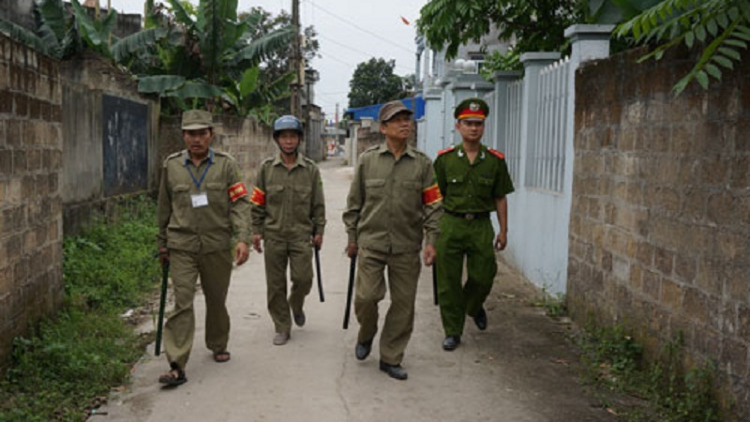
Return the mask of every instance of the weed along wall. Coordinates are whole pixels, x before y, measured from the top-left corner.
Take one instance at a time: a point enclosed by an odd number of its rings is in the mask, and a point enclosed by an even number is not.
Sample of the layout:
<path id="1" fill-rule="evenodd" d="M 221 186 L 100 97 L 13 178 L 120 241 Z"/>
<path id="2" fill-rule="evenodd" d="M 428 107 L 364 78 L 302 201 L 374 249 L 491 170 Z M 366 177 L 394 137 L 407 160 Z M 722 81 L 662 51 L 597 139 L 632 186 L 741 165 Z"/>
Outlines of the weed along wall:
<path id="1" fill-rule="evenodd" d="M 61 83 L 57 63 L 0 35 L 0 369 L 9 361 L 13 338 L 22 334 L 38 320 L 57 311 L 62 304 L 62 201 L 60 185 L 62 148 Z"/>
<path id="2" fill-rule="evenodd" d="M 725 72 L 722 84 L 713 82 L 708 92 L 694 86 L 675 98 L 670 89 L 690 68 L 695 59 L 682 52 L 655 62 L 636 63 L 644 49 L 585 65 L 576 75 L 575 157 L 567 299 L 572 316 L 581 324 L 596 318 L 600 323 L 624 325 L 646 349 L 648 357 L 655 359 L 666 344 L 683 336 L 685 360 L 689 365 L 716 364 L 715 374 L 725 404 L 734 406 L 733 415 L 744 421 L 750 420 L 750 132 L 750 54 L 745 54 L 743 64 L 732 73 Z"/>

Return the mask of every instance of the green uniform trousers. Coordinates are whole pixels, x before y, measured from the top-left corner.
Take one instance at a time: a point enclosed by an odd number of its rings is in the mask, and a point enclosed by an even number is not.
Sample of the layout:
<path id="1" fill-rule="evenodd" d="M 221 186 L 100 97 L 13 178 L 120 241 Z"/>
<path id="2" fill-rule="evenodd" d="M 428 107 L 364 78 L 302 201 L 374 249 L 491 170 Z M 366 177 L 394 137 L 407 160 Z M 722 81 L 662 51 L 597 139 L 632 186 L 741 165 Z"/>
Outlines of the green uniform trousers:
<path id="1" fill-rule="evenodd" d="M 302 313 L 305 297 L 311 292 L 313 274 L 312 267 L 312 246 L 309 240 L 292 242 L 273 240 L 264 240 L 264 256 L 267 290 L 267 305 L 277 333 L 285 332 L 289 333 L 291 329 L 291 322 L 290 311 L 296 315 Z M 287 267 L 289 267 L 291 282 L 291 292 L 287 300 Z"/>
<path id="2" fill-rule="evenodd" d="M 358 342 L 363 343 L 372 341 L 378 330 L 378 304 L 386 295 L 386 282 L 384 271 L 387 265 L 388 288 L 390 291 L 390 305 L 386 315 L 380 339 L 380 359 L 387 364 L 396 365 L 401 363 L 407 345 L 413 330 L 417 285 L 421 267 L 419 252 L 394 254 L 381 252 L 360 248 L 358 256 L 355 303 L 355 311 L 360 327 L 358 335 Z"/>
<path id="3" fill-rule="evenodd" d="M 177 250 L 170 250 L 170 269 L 174 292 L 175 305 L 165 324 L 163 333 L 164 347 L 169 362 L 177 363 L 183 369 L 187 364 L 193 343 L 195 327 L 195 317 L 193 305 L 197 280 L 199 276 L 206 303 L 205 332 L 205 342 L 208 349 L 214 352 L 226 350 L 229 338 L 230 320 L 226 305 L 226 300 L 232 269 L 232 256 L 229 250 L 202 254 Z"/>
<path id="4" fill-rule="evenodd" d="M 437 251 L 436 263 L 438 283 L 438 297 L 442 322 L 446 336 L 462 335 L 466 315 L 475 316 L 482 306 L 492 287 L 497 270 L 497 266 L 494 245 L 494 230 L 490 218 L 469 220 L 444 213 L 440 225 L 440 236 L 436 245 Z M 464 257 L 466 257 L 467 279 L 465 285 L 462 281 Z"/>

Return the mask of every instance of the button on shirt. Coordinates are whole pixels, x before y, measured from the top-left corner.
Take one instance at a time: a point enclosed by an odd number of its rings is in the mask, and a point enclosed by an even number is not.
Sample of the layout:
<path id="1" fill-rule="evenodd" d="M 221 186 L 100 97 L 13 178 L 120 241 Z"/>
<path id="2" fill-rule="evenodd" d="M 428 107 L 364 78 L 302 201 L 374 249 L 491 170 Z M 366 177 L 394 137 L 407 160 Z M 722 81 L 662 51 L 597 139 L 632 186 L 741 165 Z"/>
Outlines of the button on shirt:
<path id="1" fill-rule="evenodd" d="M 347 208 L 343 215 L 349 243 L 357 243 L 359 247 L 385 252 L 399 253 L 419 251 L 422 246 L 423 232 L 426 232 L 427 243 L 434 245 L 439 233 L 439 219 L 442 214 L 441 202 L 438 198 L 425 201 L 425 192 L 429 192 L 435 187 L 434 174 L 430 158 L 423 153 L 408 145 L 398 160 L 385 144 L 367 149 L 360 157 L 347 200 Z"/>
<path id="2" fill-rule="evenodd" d="M 252 224 L 254 233 L 262 234 L 264 239 L 281 240 L 291 242 L 309 240 L 313 234 L 323 234 L 325 225 L 325 208 L 322 181 L 319 170 L 313 161 L 299 153 L 296 162 L 290 169 L 285 166 L 279 155 L 267 159 L 262 162 L 252 199 Z"/>
<path id="3" fill-rule="evenodd" d="M 234 231 L 238 241 L 249 243 L 250 233 L 249 215 L 250 207 L 248 195 L 240 196 L 233 203 L 230 199 L 229 189 L 242 181 L 239 167 L 234 159 L 227 154 L 210 149 L 208 155 L 198 166 L 194 165 L 186 150 L 171 155 L 164 161 L 157 210 L 157 220 L 159 228 L 158 239 L 158 247 L 201 253 L 207 253 L 231 248 L 231 238 Z M 193 206 L 193 195 L 206 194 L 208 205 L 197 207 Z"/>
<path id="4" fill-rule="evenodd" d="M 447 210 L 466 213 L 491 212 L 496 210 L 495 198 L 500 198 L 514 191 L 505 160 L 491 153 L 485 145 L 481 145 L 474 162 L 470 163 L 467 155 L 461 144 L 450 150 L 439 155 L 434 164 L 436 179 L 444 198 L 443 205 Z"/>

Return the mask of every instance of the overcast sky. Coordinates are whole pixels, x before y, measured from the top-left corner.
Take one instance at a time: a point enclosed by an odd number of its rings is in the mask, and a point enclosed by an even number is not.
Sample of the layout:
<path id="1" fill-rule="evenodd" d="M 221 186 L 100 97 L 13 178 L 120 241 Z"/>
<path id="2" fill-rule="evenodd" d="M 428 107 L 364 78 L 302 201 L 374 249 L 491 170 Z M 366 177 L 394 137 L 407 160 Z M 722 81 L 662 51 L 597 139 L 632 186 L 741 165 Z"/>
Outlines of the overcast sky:
<path id="1" fill-rule="evenodd" d="M 416 31 L 415 24 L 421 8 L 428 0 L 300 0 L 300 14 L 302 27 L 313 26 L 317 29 L 321 56 L 311 64 L 321 74 L 316 89 L 316 103 L 323 109 L 328 119 L 334 119 L 337 103 L 340 117 L 348 104 L 349 82 L 357 65 L 373 57 L 396 60 L 395 74 L 402 76 L 415 73 L 416 54 L 415 39 Z M 291 0 L 239 0 L 238 12 L 248 11 L 252 6 L 259 6 L 275 15 L 284 9 L 291 14 Z M 144 0 L 110 0 L 113 8 L 122 13 L 143 13 Z M 107 0 L 100 0 L 102 7 L 106 7 Z M 411 24 L 407 25 L 401 20 L 402 16 Z M 190 0 L 195 4 L 199 0 Z"/>

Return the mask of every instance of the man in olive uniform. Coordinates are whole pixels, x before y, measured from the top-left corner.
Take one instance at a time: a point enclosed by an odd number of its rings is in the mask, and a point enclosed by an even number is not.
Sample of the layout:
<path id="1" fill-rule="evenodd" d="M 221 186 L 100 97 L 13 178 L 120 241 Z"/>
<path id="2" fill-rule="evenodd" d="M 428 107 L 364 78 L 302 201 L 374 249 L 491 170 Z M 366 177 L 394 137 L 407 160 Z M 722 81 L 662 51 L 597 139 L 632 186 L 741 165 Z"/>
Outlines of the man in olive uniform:
<path id="1" fill-rule="evenodd" d="M 280 150 L 278 154 L 263 161 L 251 199 L 252 205 L 253 247 L 257 252 L 262 253 L 261 241 L 265 247 L 265 265 L 267 289 L 267 306 L 275 326 L 276 334 L 273 340 L 273 345 L 285 345 L 289 339 L 291 327 L 290 308 L 295 324 L 301 327 L 305 324 L 306 318 L 303 308 L 305 298 L 311 290 L 313 274 L 312 269 L 312 247 L 321 248 L 325 223 L 325 210 L 322 180 L 318 169 L 314 162 L 300 153 L 298 149 L 303 136 L 302 124 L 296 117 L 288 115 L 275 120 L 273 137 Z M 290 270 L 292 287 L 287 300 L 287 266 Z"/>
<path id="2" fill-rule="evenodd" d="M 437 263 L 438 297 L 445 336 L 442 349 L 450 351 L 456 349 L 460 343 L 466 314 L 471 316 L 480 330 L 487 329 L 487 316 L 483 304 L 491 290 L 497 270 L 495 250 L 503 250 L 507 245 L 507 195 L 514 190 L 503 154 L 481 144 L 484 128 L 484 123 L 489 111 L 488 105 L 480 98 L 471 98 L 461 102 L 455 109 L 456 128 L 462 137 L 462 143 L 440 151 L 434 165 L 436 179 L 443 197 L 444 215 L 440 223 L 440 237 L 437 244 Z M 489 217 L 492 211 L 496 211 L 500 228 L 496 237 Z M 467 278 L 465 285 L 462 281 L 464 258 L 466 258 Z"/>
<path id="3" fill-rule="evenodd" d="M 233 158 L 225 153 L 213 150 L 210 146 L 214 136 L 212 114 L 197 109 L 184 112 L 182 119 L 182 135 L 187 149 L 169 156 L 163 164 L 157 210 L 159 251 L 162 264 L 170 263 L 175 302 L 174 309 L 164 326 L 164 347 L 171 370 L 158 379 L 169 387 L 186 383 L 185 368 L 192 348 L 195 326 L 193 303 L 198 276 L 206 300 L 205 341 L 207 348 L 212 350 L 215 362 L 227 362 L 230 357 L 227 347 L 229 338 L 230 320 L 225 303 L 232 269 L 232 234 L 236 235 L 237 244 L 234 253 L 234 261 L 240 266 L 248 259 L 250 234 L 248 193 L 242 181 L 239 167 Z"/>
<path id="4" fill-rule="evenodd" d="M 424 231 L 426 235 L 423 257 L 426 266 L 433 265 L 441 207 L 441 196 L 434 177 L 431 161 L 426 155 L 407 144 L 412 128 L 411 112 L 399 100 L 382 105 L 379 114 L 380 130 L 385 136 L 385 143 L 368 149 L 361 155 L 350 189 L 343 218 L 348 236 L 348 257 L 359 255 L 356 283 L 355 312 L 360 326 L 355 353 L 357 360 L 363 360 L 369 355 L 378 324 L 378 303 L 384 298 L 386 291 L 384 272 L 387 266 L 387 282 L 391 301 L 380 337 L 380 369 L 393 378 L 403 380 L 409 375 L 401 365 L 405 349 L 412 333 L 417 283 L 421 268 L 419 252 L 422 247 Z"/>

